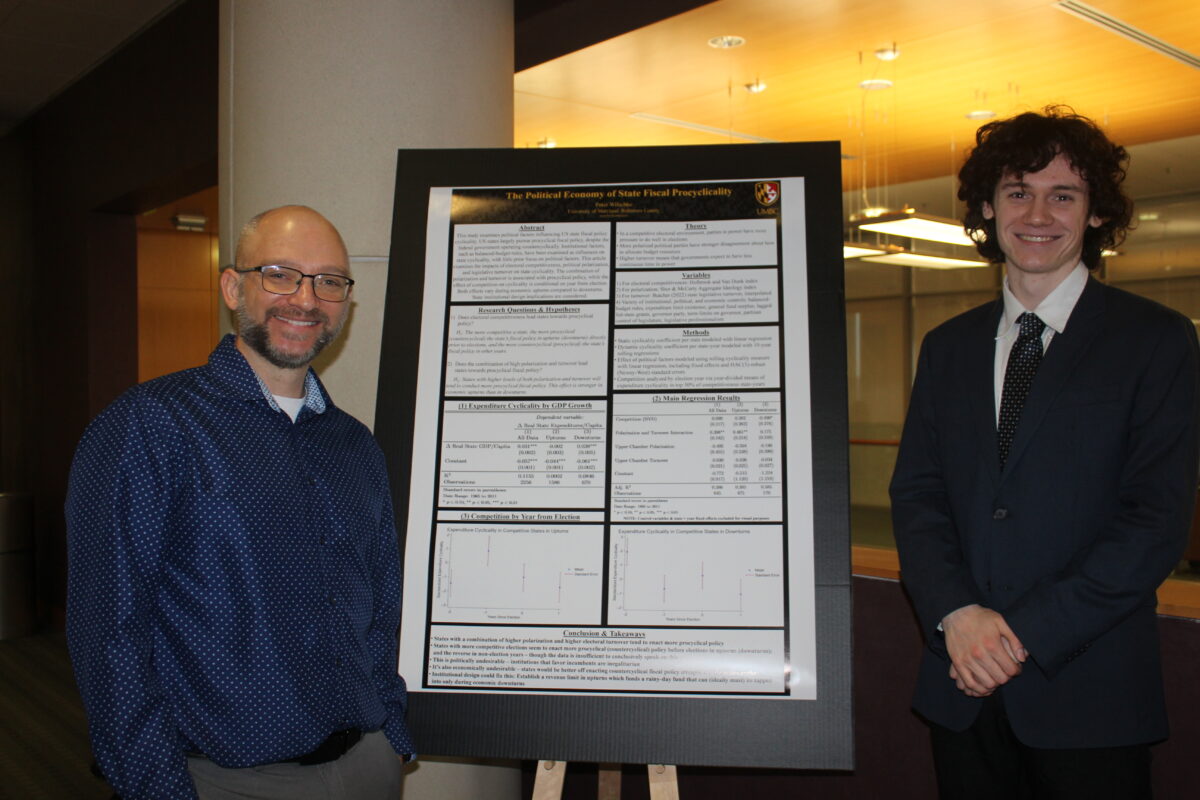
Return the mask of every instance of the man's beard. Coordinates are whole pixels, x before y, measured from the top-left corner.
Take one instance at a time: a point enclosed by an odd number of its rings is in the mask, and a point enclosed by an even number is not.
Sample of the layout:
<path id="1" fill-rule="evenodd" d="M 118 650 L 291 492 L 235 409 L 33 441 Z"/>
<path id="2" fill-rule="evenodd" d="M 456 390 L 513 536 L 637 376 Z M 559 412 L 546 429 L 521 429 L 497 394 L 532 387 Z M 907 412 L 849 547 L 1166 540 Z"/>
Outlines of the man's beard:
<path id="1" fill-rule="evenodd" d="M 290 317 L 316 321 L 323 326 L 323 330 L 309 350 L 299 354 L 284 353 L 274 348 L 270 341 L 269 331 L 266 322 L 260 323 L 253 320 L 245 310 L 245 303 L 241 302 L 235 312 L 239 337 L 253 350 L 274 366 L 283 369 L 294 369 L 306 367 L 319 353 L 337 337 L 344 322 L 344 317 L 334 327 L 329 327 L 329 317 L 316 308 L 306 312 L 298 309 L 291 309 Z M 269 321 L 271 312 L 267 312 Z"/>

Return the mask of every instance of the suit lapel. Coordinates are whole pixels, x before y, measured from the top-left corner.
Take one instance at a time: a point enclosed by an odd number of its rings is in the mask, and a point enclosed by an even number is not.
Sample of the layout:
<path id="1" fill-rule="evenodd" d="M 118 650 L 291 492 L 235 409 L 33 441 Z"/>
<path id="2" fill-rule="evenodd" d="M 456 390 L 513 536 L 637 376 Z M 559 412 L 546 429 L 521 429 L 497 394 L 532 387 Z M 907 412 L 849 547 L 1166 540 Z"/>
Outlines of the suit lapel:
<path id="1" fill-rule="evenodd" d="M 1090 277 L 1084 290 L 1070 316 L 1065 330 L 1060 334 L 1055 334 L 1035 375 L 1019 421 L 1004 472 L 1008 473 L 1019 460 L 1029 443 L 1034 440 L 1047 412 L 1073 372 L 1076 364 L 1101 328 L 1105 305 L 1103 285 Z"/>
<path id="2" fill-rule="evenodd" d="M 977 441 L 976 447 L 984 462 L 987 473 L 994 485 L 998 482 L 1000 474 L 996 430 L 995 386 L 994 369 L 996 331 L 1003 311 L 1003 300 L 998 297 L 990 312 L 982 317 L 981 327 L 973 333 L 966 347 L 962 376 L 966 390 L 961 393 L 968 398 L 970 416 Z"/>

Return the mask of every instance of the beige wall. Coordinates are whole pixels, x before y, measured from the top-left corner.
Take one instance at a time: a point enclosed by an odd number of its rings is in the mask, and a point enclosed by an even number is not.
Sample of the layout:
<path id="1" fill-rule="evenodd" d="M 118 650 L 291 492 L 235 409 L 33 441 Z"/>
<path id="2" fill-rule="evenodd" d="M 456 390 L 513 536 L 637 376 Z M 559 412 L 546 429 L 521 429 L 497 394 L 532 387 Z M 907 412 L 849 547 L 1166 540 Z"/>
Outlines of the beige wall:
<path id="1" fill-rule="evenodd" d="M 371 426 L 373 422 L 397 148 L 510 147 L 512 132 L 513 21 L 511 0 L 407 0 L 386 3 L 373 0 L 221 0 L 219 163 L 222 263 L 230 262 L 237 230 L 252 214 L 280 204 L 302 203 L 320 210 L 341 230 L 350 252 L 356 285 L 351 319 L 341 344 L 317 365 L 336 403 Z"/>
<path id="2" fill-rule="evenodd" d="M 264 209 L 287 203 L 308 204 L 325 214 L 341 231 L 349 249 L 356 284 L 350 320 L 340 342 L 316 364 L 337 405 L 373 425 L 389 250 L 397 148 L 509 147 L 512 134 L 513 17 L 511 0 L 221 0 L 219 147 L 221 263 L 230 263 L 237 231 L 247 218 Z M 520 773 L 512 766 L 485 765 L 459 760 L 423 759 L 408 778 L 404 800 L 518 797 Z"/>

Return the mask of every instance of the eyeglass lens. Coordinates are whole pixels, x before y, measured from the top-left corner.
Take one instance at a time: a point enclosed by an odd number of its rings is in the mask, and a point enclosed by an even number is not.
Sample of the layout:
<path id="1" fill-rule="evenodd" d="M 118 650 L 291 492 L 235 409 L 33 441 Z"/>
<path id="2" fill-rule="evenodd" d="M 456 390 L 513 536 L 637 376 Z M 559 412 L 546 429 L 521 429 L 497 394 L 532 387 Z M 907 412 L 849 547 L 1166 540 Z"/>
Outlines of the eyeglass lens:
<path id="1" fill-rule="evenodd" d="M 272 266 L 265 266 L 260 269 L 263 286 L 267 291 L 275 294 L 288 295 L 296 293 L 305 277 L 311 278 L 316 296 L 321 299 L 329 301 L 343 301 L 347 296 L 350 283 L 345 277 L 331 274 L 306 275 L 300 271 L 288 267 Z"/>

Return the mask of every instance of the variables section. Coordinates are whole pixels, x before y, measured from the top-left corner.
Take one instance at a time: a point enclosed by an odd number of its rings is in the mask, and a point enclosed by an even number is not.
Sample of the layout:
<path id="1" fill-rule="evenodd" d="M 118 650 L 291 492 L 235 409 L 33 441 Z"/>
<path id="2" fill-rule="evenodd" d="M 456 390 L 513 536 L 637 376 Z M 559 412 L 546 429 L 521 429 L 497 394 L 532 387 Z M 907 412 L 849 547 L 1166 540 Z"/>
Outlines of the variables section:
<path id="1" fill-rule="evenodd" d="M 736 270 L 654 271 L 623 271 L 617 273 L 616 284 L 615 321 L 617 325 L 658 325 L 673 323 L 681 325 L 775 323 L 779 320 L 778 284 L 779 276 L 776 269 L 740 269 Z"/>

